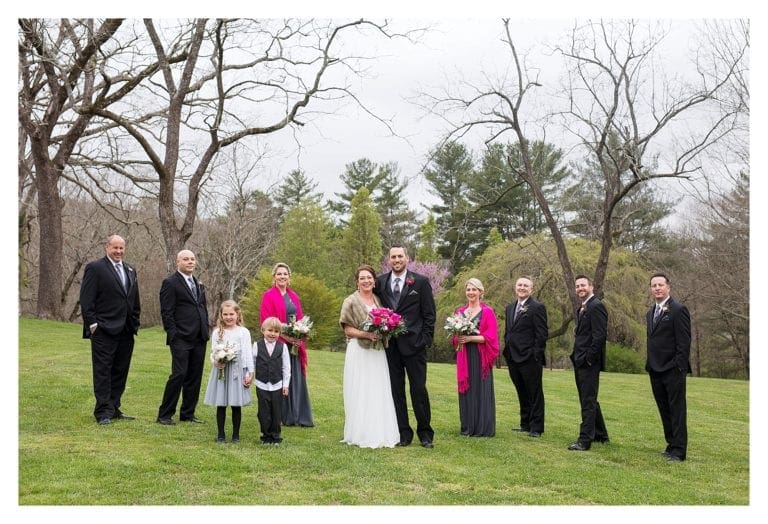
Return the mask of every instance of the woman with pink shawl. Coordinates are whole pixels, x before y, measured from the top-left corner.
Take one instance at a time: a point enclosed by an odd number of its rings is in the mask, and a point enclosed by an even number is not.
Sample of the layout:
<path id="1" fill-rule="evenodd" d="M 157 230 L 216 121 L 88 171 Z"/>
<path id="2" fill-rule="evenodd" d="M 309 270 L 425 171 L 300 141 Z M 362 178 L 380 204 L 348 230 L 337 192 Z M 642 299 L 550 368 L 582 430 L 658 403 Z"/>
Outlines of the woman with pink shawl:
<path id="1" fill-rule="evenodd" d="M 299 426 L 310 427 L 314 426 L 313 418 L 306 381 L 307 354 L 304 340 L 291 337 L 284 334 L 278 339 L 286 345 L 290 352 L 291 374 L 288 395 L 283 397 L 282 411 L 281 416 L 283 426 Z M 269 317 L 276 317 L 283 323 L 287 323 L 289 318 L 300 320 L 304 316 L 298 295 L 289 287 L 291 269 L 287 264 L 280 262 L 274 265 L 272 272 L 274 285 L 263 294 L 260 307 L 260 322 Z"/>
<path id="2" fill-rule="evenodd" d="M 456 310 L 456 314 L 462 314 L 473 321 L 477 326 L 476 334 L 454 336 L 451 341 L 457 349 L 456 358 L 461 434 L 467 436 L 491 437 L 495 435 L 495 399 L 492 370 L 499 352 L 498 333 L 496 315 L 492 308 L 480 301 L 485 289 L 478 278 L 470 278 L 465 285 L 465 293 L 468 303 Z"/>

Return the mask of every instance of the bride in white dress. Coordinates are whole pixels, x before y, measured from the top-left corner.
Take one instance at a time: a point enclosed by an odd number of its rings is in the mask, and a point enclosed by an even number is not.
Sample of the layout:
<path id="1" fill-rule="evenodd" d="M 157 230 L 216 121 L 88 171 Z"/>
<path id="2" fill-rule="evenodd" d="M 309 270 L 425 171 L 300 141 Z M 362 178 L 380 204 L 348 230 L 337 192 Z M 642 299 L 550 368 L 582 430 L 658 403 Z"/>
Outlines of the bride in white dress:
<path id="1" fill-rule="evenodd" d="M 388 366 L 385 352 L 378 335 L 359 329 L 371 309 L 381 307 L 379 300 L 373 293 L 375 281 L 375 272 L 371 266 L 363 265 L 356 270 L 356 279 L 358 290 L 344 300 L 341 311 L 340 323 L 348 339 L 344 367 L 343 388 L 345 419 L 343 442 L 365 448 L 394 447 L 400 440 L 397 422 L 391 390 Z"/>

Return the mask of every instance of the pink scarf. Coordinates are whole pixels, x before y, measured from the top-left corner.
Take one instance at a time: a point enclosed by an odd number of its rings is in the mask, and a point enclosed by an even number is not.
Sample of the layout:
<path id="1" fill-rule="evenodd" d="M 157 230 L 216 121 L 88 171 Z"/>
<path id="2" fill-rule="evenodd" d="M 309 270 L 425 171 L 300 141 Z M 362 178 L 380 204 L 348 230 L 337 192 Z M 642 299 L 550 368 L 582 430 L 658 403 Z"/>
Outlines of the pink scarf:
<path id="1" fill-rule="evenodd" d="M 287 323 L 287 315 L 283 296 L 277 286 L 274 286 L 268 290 L 263 295 L 260 307 L 260 323 L 269 317 L 276 317 L 283 323 Z M 302 375 L 306 377 L 307 357 L 305 343 L 304 339 L 295 345 L 297 349 L 300 362 Z M 286 288 L 287 293 L 296 307 L 296 321 L 304 317 L 298 295 L 290 288 Z M 280 341 L 287 345 L 289 343 L 279 336 Z"/>
<path id="2" fill-rule="evenodd" d="M 493 309 L 485 304 L 481 302 L 481 318 L 478 328 L 479 332 L 484 338 L 486 342 L 477 344 L 481 359 L 481 376 L 484 381 L 492 369 L 499 354 L 498 327 L 496 318 Z M 456 355 L 458 391 L 462 394 L 467 392 L 469 388 L 469 375 L 467 354 L 467 350 L 464 346 Z M 455 311 L 455 313 L 464 313 L 468 306 L 462 306 Z M 458 344 L 456 336 L 452 337 L 452 343 L 454 347 Z"/>

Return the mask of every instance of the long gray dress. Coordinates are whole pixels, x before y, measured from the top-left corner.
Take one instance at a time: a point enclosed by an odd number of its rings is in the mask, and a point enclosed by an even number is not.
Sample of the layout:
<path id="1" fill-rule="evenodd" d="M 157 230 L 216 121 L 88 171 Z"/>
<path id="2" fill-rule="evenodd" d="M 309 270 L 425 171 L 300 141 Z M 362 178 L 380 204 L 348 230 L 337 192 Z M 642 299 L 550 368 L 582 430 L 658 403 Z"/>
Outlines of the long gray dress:
<path id="1" fill-rule="evenodd" d="M 459 407 L 461 434 L 468 436 L 491 437 L 495 435 L 495 397 L 493 381 L 493 374 L 492 369 L 484 381 L 482 378 L 481 359 L 477 344 L 469 342 L 466 346 L 469 381 L 469 389 L 464 393 L 459 393 Z M 480 312 L 475 318 L 479 326 Z"/>
<path id="2" fill-rule="evenodd" d="M 281 414 L 282 422 L 283 426 L 295 426 L 314 427 L 312 410 L 309 397 L 306 379 L 301 370 L 300 357 L 292 352 L 292 344 L 286 344 L 290 352 L 291 375 L 289 387 L 289 394 L 283 398 Z M 297 310 L 287 292 L 283 296 L 286 309 L 286 319 L 296 315 Z"/>

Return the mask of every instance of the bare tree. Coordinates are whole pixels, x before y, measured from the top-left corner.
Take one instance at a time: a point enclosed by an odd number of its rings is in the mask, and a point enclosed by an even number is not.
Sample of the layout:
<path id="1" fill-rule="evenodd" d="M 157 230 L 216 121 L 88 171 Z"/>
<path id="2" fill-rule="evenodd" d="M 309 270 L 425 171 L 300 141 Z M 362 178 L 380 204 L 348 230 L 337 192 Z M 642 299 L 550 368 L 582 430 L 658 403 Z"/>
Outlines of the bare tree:
<path id="1" fill-rule="evenodd" d="M 202 189 L 210 179 L 212 162 L 221 150 L 246 138 L 302 127 L 314 114 L 307 109 L 311 102 L 319 106 L 319 111 L 333 111 L 338 101 L 356 97 L 349 87 L 347 75 L 360 73 L 360 58 L 348 53 L 349 44 L 342 39 L 348 33 L 374 32 L 391 38 L 387 23 L 377 24 L 363 19 L 339 24 L 328 21 L 304 20 L 218 20 L 198 19 L 172 27 L 147 19 L 143 23 L 159 67 L 160 78 L 146 82 L 133 95 L 133 101 L 122 111 L 94 106 L 93 114 L 114 123 L 132 139 L 138 150 L 120 157 L 113 155 L 103 163 L 134 182 L 141 190 L 156 194 L 168 267 L 172 267 L 174 254 L 183 247 L 193 233 Z M 127 137 L 114 135 L 114 140 L 123 141 Z M 172 55 L 184 58 L 177 61 L 171 60 Z"/>
<path id="2" fill-rule="evenodd" d="M 33 181 L 39 216 L 39 244 L 46 247 L 45 255 L 40 259 L 37 314 L 41 318 L 61 318 L 61 292 L 63 285 L 61 266 L 63 251 L 62 210 L 63 205 L 59 192 L 59 182 L 75 146 L 91 120 L 91 113 L 81 111 L 82 107 L 103 104 L 106 92 L 96 90 L 95 81 L 97 70 L 94 66 L 97 55 L 106 52 L 103 48 L 122 24 L 122 19 L 106 19 L 96 28 L 93 19 L 75 23 L 62 18 L 58 23 L 45 20 L 20 19 L 19 64 L 20 83 L 18 115 L 21 127 L 19 150 L 20 186 L 30 177 Z M 20 196 L 22 203 L 21 212 L 26 214 L 29 205 L 20 187 Z M 30 163 L 35 171 L 33 177 L 29 171 Z M 32 191 L 26 191 L 26 197 L 32 196 Z M 24 153 L 29 147 L 29 157 Z"/>
<path id="3" fill-rule="evenodd" d="M 456 110 L 460 116 L 446 137 L 450 140 L 474 130 L 485 130 L 488 145 L 510 132 L 519 144 L 519 159 L 510 159 L 509 166 L 522 166 L 515 172 L 527 185 L 542 211 L 557 248 L 565 288 L 575 311 L 579 306 L 573 285 L 574 270 L 563 239 L 563 224 L 558 222 L 533 167 L 529 143 L 545 134 L 551 121 L 557 117 L 565 130 L 576 139 L 576 149 L 596 163 L 602 176 L 603 203 L 599 237 L 601 248 L 594 270 L 595 290 L 599 293 L 604 281 L 614 237 L 612 216 L 618 205 L 635 186 L 662 179 L 687 180 L 699 171 L 701 154 L 733 130 L 737 117 L 733 110 L 719 112 L 714 119 L 708 120 L 706 110 L 715 106 L 719 95 L 732 80 L 746 58 L 748 42 L 738 42 L 728 67 L 715 69 L 710 62 L 697 62 L 698 82 L 665 77 L 659 59 L 660 45 L 666 35 L 663 28 L 631 21 L 604 21 L 576 23 L 565 44 L 553 48 L 564 61 L 567 73 L 564 84 L 550 94 L 550 104 L 564 96 L 564 108 L 551 110 L 537 137 L 531 129 L 536 125 L 535 110 L 541 101 L 534 98 L 535 89 L 542 88 L 539 71 L 527 68 L 515 45 L 509 20 L 503 20 L 505 43 L 512 67 L 510 82 L 488 80 L 486 85 L 470 85 L 444 96 L 427 95 L 431 110 L 439 115 Z M 555 337 L 565 331 L 572 316 L 549 334 Z M 685 126 L 687 119 L 697 119 L 697 126 Z"/>

